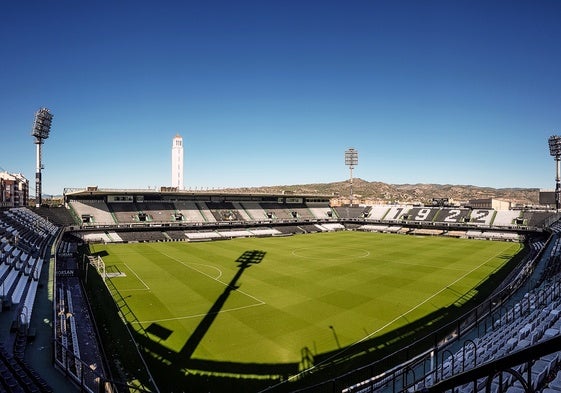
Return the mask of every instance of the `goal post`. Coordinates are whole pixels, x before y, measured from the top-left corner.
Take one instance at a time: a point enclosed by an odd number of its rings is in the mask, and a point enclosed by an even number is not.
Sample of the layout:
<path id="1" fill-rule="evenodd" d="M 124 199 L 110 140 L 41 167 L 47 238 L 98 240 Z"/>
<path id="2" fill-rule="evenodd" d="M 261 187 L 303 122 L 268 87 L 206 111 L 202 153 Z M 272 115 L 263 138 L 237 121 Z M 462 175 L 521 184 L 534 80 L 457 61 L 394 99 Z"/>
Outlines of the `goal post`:
<path id="1" fill-rule="evenodd" d="M 105 282 L 106 277 L 106 273 L 105 264 L 102 258 L 98 255 L 97 257 L 96 266 L 98 272 L 102 278 L 103 282 Z"/>
<path id="2" fill-rule="evenodd" d="M 106 275 L 106 269 L 105 264 L 101 256 L 97 255 L 98 256 L 88 256 L 88 259 L 91 266 L 93 266 L 101 277 L 104 283 L 105 283 Z"/>

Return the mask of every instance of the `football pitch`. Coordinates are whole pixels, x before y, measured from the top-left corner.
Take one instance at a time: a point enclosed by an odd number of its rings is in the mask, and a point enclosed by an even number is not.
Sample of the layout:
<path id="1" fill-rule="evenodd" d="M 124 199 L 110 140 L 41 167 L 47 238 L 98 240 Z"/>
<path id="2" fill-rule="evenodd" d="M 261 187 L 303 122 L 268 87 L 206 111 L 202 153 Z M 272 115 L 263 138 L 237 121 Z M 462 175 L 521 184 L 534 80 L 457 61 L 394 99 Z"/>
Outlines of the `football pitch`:
<path id="1" fill-rule="evenodd" d="M 474 289 L 521 250 L 523 246 L 517 243 L 356 232 L 345 231 L 280 237 L 234 239 L 225 241 L 147 243 L 92 245 L 91 252 L 102 254 L 108 276 L 136 317 L 128 322 L 142 327 L 152 341 L 172 352 L 196 359 L 223 362 L 279 364 L 300 362 L 304 347 L 314 354 L 328 353 L 373 338 L 413 322 L 444 307 L 462 303 L 474 295 Z"/>

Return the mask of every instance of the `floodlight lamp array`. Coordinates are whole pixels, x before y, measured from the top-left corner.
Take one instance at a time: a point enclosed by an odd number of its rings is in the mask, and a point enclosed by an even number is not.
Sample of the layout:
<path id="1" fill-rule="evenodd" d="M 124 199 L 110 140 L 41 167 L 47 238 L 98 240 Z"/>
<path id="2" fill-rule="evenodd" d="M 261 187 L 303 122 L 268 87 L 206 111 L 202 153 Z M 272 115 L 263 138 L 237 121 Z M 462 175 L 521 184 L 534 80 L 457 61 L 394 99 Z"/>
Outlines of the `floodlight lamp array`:
<path id="1" fill-rule="evenodd" d="M 345 151 L 345 165 L 352 167 L 358 165 L 358 151 L 353 148 L 349 148 L 349 149 Z"/>
<path id="2" fill-rule="evenodd" d="M 36 112 L 32 135 L 36 138 L 36 142 L 40 142 L 44 139 L 48 139 L 49 135 L 53 116 L 47 108 L 41 108 Z"/>
<path id="3" fill-rule="evenodd" d="M 549 137 L 548 142 L 549 143 L 550 155 L 558 159 L 561 157 L 561 136 L 555 135 Z"/>

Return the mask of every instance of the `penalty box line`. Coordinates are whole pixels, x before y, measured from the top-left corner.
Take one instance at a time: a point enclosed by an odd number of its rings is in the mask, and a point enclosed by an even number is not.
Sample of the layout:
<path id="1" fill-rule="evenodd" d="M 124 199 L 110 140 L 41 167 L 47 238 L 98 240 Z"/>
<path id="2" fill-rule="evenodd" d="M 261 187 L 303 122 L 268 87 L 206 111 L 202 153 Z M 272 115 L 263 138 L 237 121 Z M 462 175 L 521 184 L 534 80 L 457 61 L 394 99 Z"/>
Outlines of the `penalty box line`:
<path id="1" fill-rule="evenodd" d="M 143 284 L 145 288 L 143 289 L 142 288 L 136 289 L 131 289 L 133 290 L 150 290 L 150 288 L 142 279 L 127 263 L 123 263 L 126 268 L 130 270 L 139 281 Z"/>
<path id="2" fill-rule="evenodd" d="M 200 314 L 195 314 L 178 317 L 168 318 L 153 320 L 136 321 L 130 322 L 133 324 L 139 324 L 156 323 L 170 321 L 183 320 L 204 317 L 209 313 L 198 313 Z M 219 311 L 213 314 L 217 315 L 229 312 L 238 311 L 244 309 L 261 306 L 267 304 L 264 302 L 261 303 L 248 305 Z"/>
<path id="3" fill-rule="evenodd" d="M 224 282 L 219 279 L 222 275 L 222 273 L 219 269 L 209 265 L 209 266 L 219 270 L 220 274 L 219 274 L 218 278 L 214 277 L 209 274 L 202 271 L 176 258 L 164 253 L 161 254 L 196 272 L 221 284 L 226 287 L 230 285 Z M 240 310 L 255 307 L 261 306 L 266 304 L 266 302 L 250 294 L 239 289 L 234 290 L 257 302 L 256 304 L 251 304 L 246 306 L 242 306 L 219 311 L 215 314 L 218 314 Z M 203 317 L 208 313 L 200 313 L 198 314 L 194 314 L 177 317 L 153 320 L 137 321 L 132 323 L 142 324 L 147 323 L 154 323 L 177 320 L 189 319 Z"/>
<path id="4" fill-rule="evenodd" d="M 142 279 L 128 264 L 124 263 L 123 264 L 124 266 L 131 271 L 134 276 L 141 282 L 144 287 L 144 288 L 121 289 L 118 291 L 121 292 L 142 291 L 150 291 L 150 287 Z M 120 276 L 116 276 L 114 277 L 118 277 Z"/>
<path id="5" fill-rule="evenodd" d="M 161 254 L 164 255 L 169 258 L 181 264 L 186 267 L 199 273 L 221 284 L 226 287 L 230 286 L 229 285 L 229 284 L 220 280 L 221 274 L 218 279 L 214 277 L 192 266 L 191 266 L 176 258 L 164 253 Z M 259 303 L 259 305 L 266 304 L 266 302 L 262 300 L 239 289 L 236 289 L 236 292 L 238 292 L 248 297 L 249 297 Z"/>

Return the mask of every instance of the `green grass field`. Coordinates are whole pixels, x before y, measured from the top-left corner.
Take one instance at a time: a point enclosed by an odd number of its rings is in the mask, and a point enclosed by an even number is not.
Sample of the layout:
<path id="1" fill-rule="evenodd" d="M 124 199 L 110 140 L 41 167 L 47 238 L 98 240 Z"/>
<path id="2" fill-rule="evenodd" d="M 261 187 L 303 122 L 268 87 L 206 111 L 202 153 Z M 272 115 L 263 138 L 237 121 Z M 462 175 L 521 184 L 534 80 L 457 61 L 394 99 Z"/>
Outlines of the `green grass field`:
<path id="1" fill-rule="evenodd" d="M 462 303 L 474 294 L 473 289 L 521 250 L 523 245 L 513 243 L 353 232 L 339 232 L 287 237 L 237 239 L 226 241 L 192 243 L 182 242 L 92 245 L 92 252 L 101 253 L 109 273 L 124 273 L 111 279 L 137 318 L 133 323 L 142 325 L 154 342 L 174 353 L 182 353 L 192 358 L 220 362 L 253 363 L 298 363 L 301 359 L 301 350 L 306 347 L 315 354 L 326 353 L 381 334 L 415 321 L 424 316 L 449 305 Z"/>

